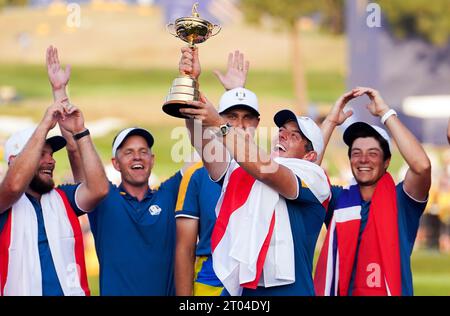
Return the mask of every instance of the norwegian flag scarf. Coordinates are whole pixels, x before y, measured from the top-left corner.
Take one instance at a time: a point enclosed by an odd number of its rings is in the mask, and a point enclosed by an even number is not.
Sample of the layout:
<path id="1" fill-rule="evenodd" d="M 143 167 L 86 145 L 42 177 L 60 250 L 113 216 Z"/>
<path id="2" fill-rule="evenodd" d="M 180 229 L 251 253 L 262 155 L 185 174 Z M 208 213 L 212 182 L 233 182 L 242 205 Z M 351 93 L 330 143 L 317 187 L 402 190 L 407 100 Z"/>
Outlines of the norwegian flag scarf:
<path id="1" fill-rule="evenodd" d="M 358 185 L 353 185 L 343 191 L 338 200 L 317 265 L 314 283 L 317 295 L 324 296 L 347 296 L 352 289 L 351 294 L 357 296 L 386 295 L 401 296 L 401 289 L 400 252 L 398 230 L 398 217 L 395 184 L 390 174 L 386 173 L 379 181 L 372 197 L 367 224 L 362 234 L 358 245 L 361 217 L 361 206 L 362 200 Z M 354 280 L 353 289 L 349 288 L 353 271 L 354 273 Z"/>

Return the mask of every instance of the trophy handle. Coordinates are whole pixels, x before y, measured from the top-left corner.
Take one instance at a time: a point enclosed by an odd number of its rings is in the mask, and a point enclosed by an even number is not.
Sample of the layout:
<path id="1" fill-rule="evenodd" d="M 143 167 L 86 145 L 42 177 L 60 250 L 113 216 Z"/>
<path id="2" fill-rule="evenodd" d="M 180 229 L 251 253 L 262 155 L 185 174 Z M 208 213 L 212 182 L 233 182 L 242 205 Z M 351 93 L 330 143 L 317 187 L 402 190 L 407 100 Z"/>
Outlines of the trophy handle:
<path id="1" fill-rule="evenodd" d="M 220 34 L 221 28 L 221 26 L 216 24 L 215 25 L 214 23 L 212 32 L 211 36 L 216 36 L 219 32 Z M 214 31 L 214 30 L 216 30 L 215 34 Z"/>
<path id="2" fill-rule="evenodd" d="M 175 31 L 175 25 L 174 23 L 170 23 L 166 25 L 166 30 L 172 35 L 176 37 L 178 37 L 178 36 Z"/>

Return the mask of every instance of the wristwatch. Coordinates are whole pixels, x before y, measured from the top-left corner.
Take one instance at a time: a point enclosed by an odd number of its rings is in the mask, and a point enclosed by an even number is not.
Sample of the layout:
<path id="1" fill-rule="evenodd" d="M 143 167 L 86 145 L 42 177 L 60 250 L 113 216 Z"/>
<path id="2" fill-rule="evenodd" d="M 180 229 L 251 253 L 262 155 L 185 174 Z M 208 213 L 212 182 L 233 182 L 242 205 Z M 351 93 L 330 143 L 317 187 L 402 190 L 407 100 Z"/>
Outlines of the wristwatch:
<path id="1" fill-rule="evenodd" d="M 228 123 L 219 126 L 219 129 L 218 136 L 222 136 L 222 137 L 227 135 L 229 133 L 230 129 L 233 126 L 231 125 L 227 122 Z"/>

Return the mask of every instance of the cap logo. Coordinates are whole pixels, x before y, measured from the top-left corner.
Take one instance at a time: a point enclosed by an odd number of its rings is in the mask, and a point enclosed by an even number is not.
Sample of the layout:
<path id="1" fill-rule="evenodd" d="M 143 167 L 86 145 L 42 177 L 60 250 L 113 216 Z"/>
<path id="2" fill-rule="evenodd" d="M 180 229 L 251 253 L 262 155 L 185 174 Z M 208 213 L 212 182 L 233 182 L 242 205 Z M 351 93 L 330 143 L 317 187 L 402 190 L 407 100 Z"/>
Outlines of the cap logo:
<path id="1" fill-rule="evenodd" d="M 237 99 L 240 101 L 244 100 L 246 97 L 246 95 L 244 91 L 237 91 L 236 94 Z"/>

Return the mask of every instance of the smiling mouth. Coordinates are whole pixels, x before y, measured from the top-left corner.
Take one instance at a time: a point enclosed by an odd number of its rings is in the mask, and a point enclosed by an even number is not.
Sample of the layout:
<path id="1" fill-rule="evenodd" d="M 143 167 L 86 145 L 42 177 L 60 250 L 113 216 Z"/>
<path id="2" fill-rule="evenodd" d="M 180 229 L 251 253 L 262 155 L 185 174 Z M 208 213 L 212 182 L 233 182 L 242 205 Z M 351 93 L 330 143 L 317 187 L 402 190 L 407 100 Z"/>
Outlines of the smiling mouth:
<path id="1" fill-rule="evenodd" d="M 364 167 L 361 167 L 357 168 L 358 171 L 363 172 L 368 172 L 372 171 L 372 168 Z"/>
<path id="2" fill-rule="evenodd" d="M 138 164 L 131 166 L 131 169 L 134 170 L 143 170 L 144 168 L 145 167 L 141 164 Z"/>
<path id="3" fill-rule="evenodd" d="M 42 169 L 44 170 L 40 170 L 39 173 L 42 174 L 52 177 L 53 171 L 54 170 L 48 169 Z"/>
<path id="4" fill-rule="evenodd" d="M 280 144 L 276 144 L 275 146 L 275 150 L 286 152 L 286 148 L 282 145 Z"/>

